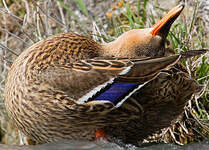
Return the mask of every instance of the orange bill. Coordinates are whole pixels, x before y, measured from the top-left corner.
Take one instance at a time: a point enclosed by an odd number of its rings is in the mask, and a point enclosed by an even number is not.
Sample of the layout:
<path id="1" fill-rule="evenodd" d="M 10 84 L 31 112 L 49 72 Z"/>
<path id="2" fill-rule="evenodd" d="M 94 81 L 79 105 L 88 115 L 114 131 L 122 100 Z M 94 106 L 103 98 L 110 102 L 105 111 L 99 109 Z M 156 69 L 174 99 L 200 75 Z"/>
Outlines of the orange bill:
<path id="1" fill-rule="evenodd" d="M 154 29 L 150 32 L 152 35 L 156 35 L 167 36 L 167 34 L 173 22 L 175 21 L 182 11 L 184 7 L 184 4 L 181 4 L 177 6 L 172 9 L 159 21 L 154 25 L 151 27 Z"/>

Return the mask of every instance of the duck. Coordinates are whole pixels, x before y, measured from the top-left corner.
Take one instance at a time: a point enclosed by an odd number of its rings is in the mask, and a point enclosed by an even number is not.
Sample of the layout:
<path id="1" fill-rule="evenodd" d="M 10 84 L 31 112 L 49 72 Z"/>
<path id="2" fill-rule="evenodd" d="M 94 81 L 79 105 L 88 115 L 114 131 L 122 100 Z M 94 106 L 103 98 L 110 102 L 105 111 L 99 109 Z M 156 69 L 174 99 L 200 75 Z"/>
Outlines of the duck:
<path id="1" fill-rule="evenodd" d="M 158 22 L 150 28 L 140 29 L 135 29 L 125 32 L 115 40 L 111 42 L 103 44 L 98 43 L 87 37 L 72 32 L 53 35 L 34 44 L 22 52 L 14 62 L 7 76 L 5 87 L 5 106 L 8 114 L 15 126 L 25 135 L 31 139 L 39 143 L 45 143 L 57 141 L 65 139 L 70 140 L 96 140 L 100 138 L 110 139 L 118 139 L 125 143 L 137 144 L 138 141 L 143 139 L 155 132 L 170 125 L 184 111 L 184 107 L 191 98 L 193 94 L 201 91 L 201 86 L 193 79 L 188 74 L 187 70 L 179 61 L 183 56 L 183 54 L 175 54 L 173 50 L 165 48 L 166 38 L 170 28 L 173 23 L 178 17 L 184 8 L 184 4 L 180 4 L 172 9 Z"/>

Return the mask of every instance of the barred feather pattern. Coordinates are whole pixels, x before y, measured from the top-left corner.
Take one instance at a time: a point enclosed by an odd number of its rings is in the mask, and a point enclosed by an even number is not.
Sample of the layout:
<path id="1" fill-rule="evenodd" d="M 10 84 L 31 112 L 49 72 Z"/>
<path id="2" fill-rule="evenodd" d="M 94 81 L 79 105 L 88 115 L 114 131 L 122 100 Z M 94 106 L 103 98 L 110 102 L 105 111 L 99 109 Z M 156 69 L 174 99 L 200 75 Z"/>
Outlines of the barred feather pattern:
<path id="1" fill-rule="evenodd" d="M 111 58 L 113 56 L 98 58 L 102 56 L 102 46 L 92 40 L 74 33 L 66 33 L 52 36 L 33 45 L 23 52 L 17 59 L 12 66 L 7 78 L 5 90 L 5 104 L 8 114 L 15 124 L 23 133 L 39 143 L 51 142 L 63 139 L 83 139 L 94 140 L 94 134 L 97 129 L 104 128 L 107 135 L 119 138 L 125 142 L 135 143 L 140 139 L 147 136 L 154 131 L 170 125 L 171 121 L 177 117 L 183 110 L 184 105 L 198 88 L 198 84 L 191 79 L 187 77 L 187 72 L 180 68 L 173 72 L 173 68 L 167 69 L 179 60 L 179 55 L 157 59 L 147 58 L 137 60 L 139 56 L 133 58 L 132 61 L 128 58 Z M 86 103 L 78 103 L 78 100 L 84 95 L 90 92 L 94 89 L 98 89 L 98 86 L 110 80 L 113 79 L 125 83 L 130 81 L 141 84 L 148 81 L 148 83 L 124 102 L 121 107 L 115 108 L 114 104 L 108 101 L 86 101 Z M 169 115 L 173 115 L 170 119 Z"/>

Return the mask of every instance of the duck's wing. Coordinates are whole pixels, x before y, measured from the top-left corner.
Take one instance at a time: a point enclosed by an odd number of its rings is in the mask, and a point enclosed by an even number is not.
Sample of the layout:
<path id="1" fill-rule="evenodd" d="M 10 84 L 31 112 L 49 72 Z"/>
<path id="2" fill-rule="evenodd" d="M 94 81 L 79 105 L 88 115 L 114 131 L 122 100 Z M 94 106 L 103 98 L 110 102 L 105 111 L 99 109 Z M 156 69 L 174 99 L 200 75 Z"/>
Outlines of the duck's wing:
<path id="1" fill-rule="evenodd" d="M 158 58 L 134 59 L 98 59 L 80 60 L 76 62 L 70 64 L 60 65 L 55 65 L 47 68 L 46 70 L 39 74 L 39 78 L 43 83 L 47 83 L 53 88 L 64 92 L 72 98 L 75 99 L 76 103 L 80 104 L 97 105 L 95 104 L 111 103 L 114 107 L 118 107 L 129 97 L 136 91 L 143 87 L 147 83 L 155 78 L 160 72 L 162 70 L 176 63 L 179 59 L 181 55 L 176 55 L 172 56 Z"/>

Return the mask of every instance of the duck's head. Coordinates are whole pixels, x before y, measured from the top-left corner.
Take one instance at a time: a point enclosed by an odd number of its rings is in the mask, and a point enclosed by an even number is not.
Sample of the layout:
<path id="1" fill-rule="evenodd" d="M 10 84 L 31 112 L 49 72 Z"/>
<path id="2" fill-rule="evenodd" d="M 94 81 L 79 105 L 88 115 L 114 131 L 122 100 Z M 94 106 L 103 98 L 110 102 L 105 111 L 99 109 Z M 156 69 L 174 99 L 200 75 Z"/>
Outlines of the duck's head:
<path id="1" fill-rule="evenodd" d="M 124 33 L 120 36 L 114 41 L 103 45 L 104 47 L 104 54 L 108 56 L 121 57 L 144 57 L 152 57 L 163 56 L 165 52 L 165 46 L 166 38 L 168 34 L 170 28 L 173 23 L 177 18 L 183 10 L 184 6 L 183 4 L 180 4 L 169 11 L 163 18 L 150 28 L 140 29 L 134 29 Z"/>

